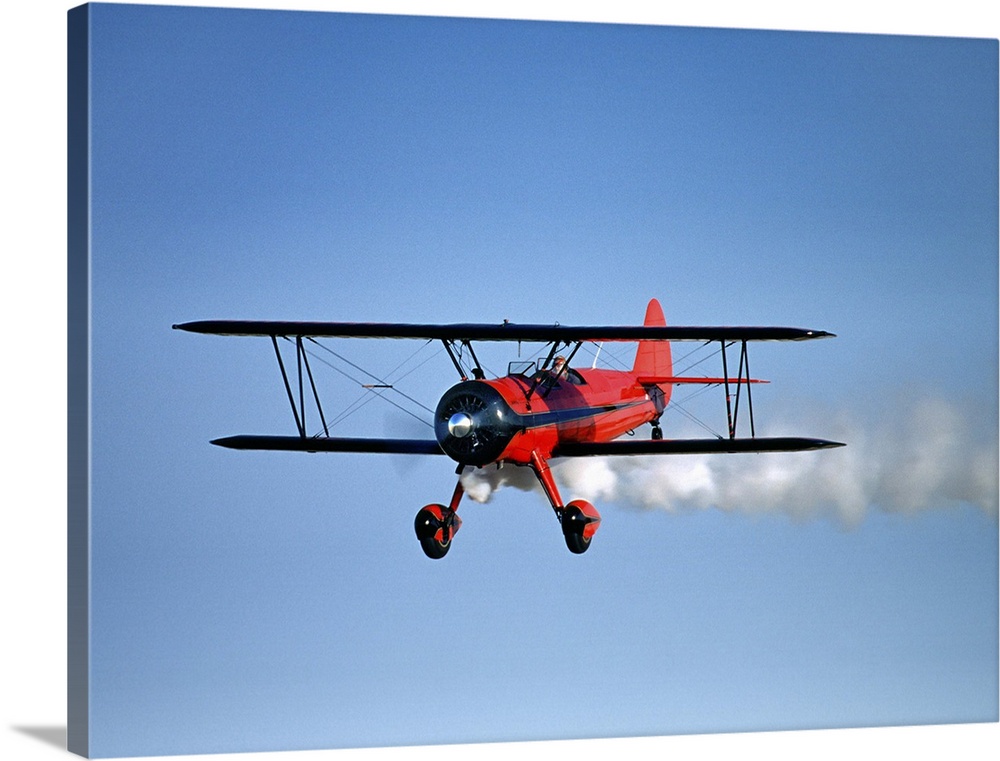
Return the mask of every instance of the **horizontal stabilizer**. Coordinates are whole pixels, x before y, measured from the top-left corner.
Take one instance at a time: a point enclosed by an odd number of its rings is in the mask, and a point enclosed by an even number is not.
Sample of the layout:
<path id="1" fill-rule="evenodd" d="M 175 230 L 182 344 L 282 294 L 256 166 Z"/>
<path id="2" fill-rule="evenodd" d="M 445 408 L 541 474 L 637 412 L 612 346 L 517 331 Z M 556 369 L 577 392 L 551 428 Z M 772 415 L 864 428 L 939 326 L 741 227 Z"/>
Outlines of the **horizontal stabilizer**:
<path id="1" fill-rule="evenodd" d="M 749 453 L 756 452 L 785 452 L 802 451 L 841 447 L 843 443 L 811 438 L 789 437 L 753 438 L 742 438 L 635 440 L 618 440 L 607 442 L 586 442 L 560 444 L 552 454 L 556 457 L 656 455 L 675 454 Z"/>
<path id="2" fill-rule="evenodd" d="M 215 445 L 232 449 L 251 450 L 324 452 L 388 453 L 393 454 L 444 454 L 436 440 L 314 437 L 255 435 L 239 435 L 217 439 L 210 442 Z"/>

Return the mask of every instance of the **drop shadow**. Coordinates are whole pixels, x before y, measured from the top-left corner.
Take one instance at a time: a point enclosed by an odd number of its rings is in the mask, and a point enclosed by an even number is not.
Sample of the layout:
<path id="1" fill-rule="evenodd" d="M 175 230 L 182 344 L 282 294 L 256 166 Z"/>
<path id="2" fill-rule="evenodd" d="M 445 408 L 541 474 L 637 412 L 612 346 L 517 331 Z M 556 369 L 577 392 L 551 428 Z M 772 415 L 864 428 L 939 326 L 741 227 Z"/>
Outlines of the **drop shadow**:
<path id="1" fill-rule="evenodd" d="M 13 726 L 12 729 L 34 738 L 40 741 L 63 750 L 67 748 L 67 726 Z"/>

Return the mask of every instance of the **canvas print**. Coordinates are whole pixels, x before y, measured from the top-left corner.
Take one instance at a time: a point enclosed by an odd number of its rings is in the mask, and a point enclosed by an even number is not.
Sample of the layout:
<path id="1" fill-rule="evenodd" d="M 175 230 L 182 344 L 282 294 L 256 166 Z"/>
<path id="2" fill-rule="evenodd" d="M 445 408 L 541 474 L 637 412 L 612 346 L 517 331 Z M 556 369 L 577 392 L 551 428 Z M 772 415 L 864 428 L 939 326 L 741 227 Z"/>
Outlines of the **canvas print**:
<path id="1" fill-rule="evenodd" d="M 83 756 L 110 757 L 998 721 L 997 40 L 101 4 L 70 10 L 69 747 Z"/>

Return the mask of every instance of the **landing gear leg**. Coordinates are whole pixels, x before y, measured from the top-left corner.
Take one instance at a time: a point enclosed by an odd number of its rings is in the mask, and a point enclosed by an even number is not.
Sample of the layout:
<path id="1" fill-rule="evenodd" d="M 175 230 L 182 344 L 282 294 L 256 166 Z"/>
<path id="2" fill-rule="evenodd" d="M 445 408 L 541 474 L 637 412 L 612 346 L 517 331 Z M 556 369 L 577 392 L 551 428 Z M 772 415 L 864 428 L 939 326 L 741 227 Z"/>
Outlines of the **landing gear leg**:
<path id="1" fill-rule="evenodd" d="M 449 506 L 438 504 L 427 505 L 417 513 L 414 524 L 415 532 L 425 554 L 431 559 L 442 559 L 450 549 L 452 540 L 463 523 L 456 512 L 464 492 L 460 479 L 457 484 Z"/>
<path id="2" fill-rule="evenodd" d="M 591 540 L 600 525 L 601 517 L 592 504 L 584 500 L 575 500 L 564 506 L 556 484 L 546 461 L 533 451 L 531 459 L 531 466 L 560 522 L 568 549 L 575 554 L 582 554 L 589 548 Z"/>

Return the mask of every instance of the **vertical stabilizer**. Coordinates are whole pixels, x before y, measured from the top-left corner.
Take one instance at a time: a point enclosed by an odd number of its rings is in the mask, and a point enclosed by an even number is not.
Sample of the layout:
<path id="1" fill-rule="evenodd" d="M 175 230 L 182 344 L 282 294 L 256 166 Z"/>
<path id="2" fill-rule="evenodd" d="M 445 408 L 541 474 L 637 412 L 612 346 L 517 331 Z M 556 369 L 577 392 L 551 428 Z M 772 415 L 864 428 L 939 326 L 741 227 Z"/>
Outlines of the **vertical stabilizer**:
<path id="1" fill-rule="evenodd" d="M 633 371 L 637 376 L 653 378 L 667 378 L 673 376 L 671 348 L 669 341 L 640 341 L 634 363 Z M 657 299 L 652 299 L 647 307 L 644 323 L 645 327 L 666 327 L 666 322 L 662 309 Z M 665 404 L 669 399 L 672 385 L 667 384 L 662 387 L 665 397 Z"/>

